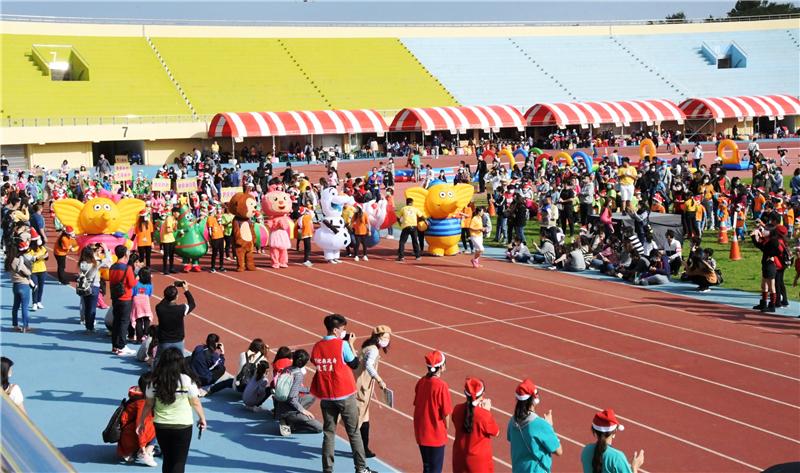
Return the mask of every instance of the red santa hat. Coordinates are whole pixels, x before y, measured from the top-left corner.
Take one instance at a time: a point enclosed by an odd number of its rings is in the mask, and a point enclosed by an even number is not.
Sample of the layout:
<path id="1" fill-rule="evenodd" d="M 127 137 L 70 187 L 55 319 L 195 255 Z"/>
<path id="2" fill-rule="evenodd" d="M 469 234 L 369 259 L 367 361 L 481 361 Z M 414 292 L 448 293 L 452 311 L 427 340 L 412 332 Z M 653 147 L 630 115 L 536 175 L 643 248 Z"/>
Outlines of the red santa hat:
<path id="1" fill-rule="evenodd" d="M 538 390 L 534 383 L 529 379 L 525 379 L 518 385 L 515 391 L 515 395 L 517 400 L 521 401 L 525 401 L 533 397 L 533 403 L 537 405 L 540 401 L 538 395 Z"/>
<path id="2" fill-rule="evenodd" d="M 656 194 L 653 196 L 653 200 L 659 203 L 661 203 L 663 202 L 663 198 L 660 194 Z"/>
<path id="3" fill-rule="evenodd" d="M 68 225 L 64 227 L 64 232 L 71 237 L 73 237 L 75 236 L 75 232 L 73 227 Z"/>
<path id="4" fill-rule="evenodd" d="M 35 229 L 31 228 L 30 233 L 30 240 L 33 241 L 37 241 L 37 243 L 41 244 L 41 238 L 39 234 Z"/>
<path id="5" fill-rule="evenodd" d="M 425 356 L 426 365 L 430 372 L 435 372 L 437 368 L 439 368 L 445 364 L 446 358 L 444 354 L 438 350 L 434 350 L 429 353 Z"/>
<path id="6" fill-rule="evenodd" d="M 145 208 L 144 208 L 139 212 L 139 216 L 142 217 L 146 216 L 148 214 L 148 210 Z"/>
<path id="7" fill-rule="evenodd" d="M 20 252 L 24 252 L 28 250 L 29 248 L 29 242 L 27 241 L 20 241 L 18 244 L 18 249 Z"/>
<path id="8" fill-rule="evenodd" d="M 485 387 L 483 382 L 477 378 L 467 377 L 465 382 L 464 393 L 472 400 L 471 402 L 473 406 L 478 406 L 480 398 L 483 395 Z"/>
<path id="9" fill-rule="evenodd" d="M 593 429 L 600 432 L 613 432 L 617 430 L 622 431 L 624 430 L 624 426 L 620 424 L 616 417 L 613 409 L 606 409 L 597 413 L 596 413 L 593 419 L 592 424 Z"/>

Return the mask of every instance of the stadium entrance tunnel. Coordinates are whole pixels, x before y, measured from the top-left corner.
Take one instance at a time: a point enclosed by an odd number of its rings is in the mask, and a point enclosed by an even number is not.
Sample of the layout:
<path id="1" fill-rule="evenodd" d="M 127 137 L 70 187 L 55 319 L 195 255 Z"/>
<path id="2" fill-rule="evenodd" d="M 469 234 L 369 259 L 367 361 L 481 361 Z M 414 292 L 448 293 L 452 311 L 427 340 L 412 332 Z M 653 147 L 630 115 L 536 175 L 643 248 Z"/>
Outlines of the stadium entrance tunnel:
<path id="1" fill-rule="evenodd" d="M 92 144 L 92 157 L 93 165 L 97 165 L 99 159 L 101 154 L 113 164 L 120 162 L 127 162 L 133 164 L 143 164 L 142 159 L 144 155 L 144 142 L 141 140 L 133 140 L 129 141 L 109 141 L 97 142 Z"/>
<path id="2" fill-rule="evenodd" d="M 88 63 L 73 46 L 69 45 L 39 44 L 33 44 L 30 52 L 28 56 L 33 65 L 41 72 L 43 76 L 49 76 L 52 81 L 89 81 L 90 74 Z"/>

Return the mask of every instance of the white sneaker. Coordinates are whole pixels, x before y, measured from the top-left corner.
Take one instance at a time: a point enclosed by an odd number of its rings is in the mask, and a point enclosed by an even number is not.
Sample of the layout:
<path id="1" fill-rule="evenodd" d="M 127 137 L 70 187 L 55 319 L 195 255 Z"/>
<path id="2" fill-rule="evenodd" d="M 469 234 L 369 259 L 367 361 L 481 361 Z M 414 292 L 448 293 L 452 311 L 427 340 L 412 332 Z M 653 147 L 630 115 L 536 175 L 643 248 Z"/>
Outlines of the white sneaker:
<path id="1" fill-rule="evenodd" d="M 354 259 L 355 262 L 359 262 L 359 257 L 357 256 L 355 256 Z"/>
<path id="2" fill-rule="evenodd" d="M 138 463 L 146 465 L 152 467 L 157 467 L 158 465 L 152 457 L 152 456 L 146 453 L 144 454 L 137 454 L 136 459 L 136 463 Z"/>
<path id="3" fill-rule="evenodd" d="M 129 347 L 126 346 L 119 350 L 117 354 L 120 356 L 131 356 L 136 355 L 136 351 L 129 348 Z"/>
<path id="4" fill-rule="evenodd" d="M 310 261 L 306 261 L 302 263 L 304 266 L 308 267 L 312 267 L 313 265 L 314 264 Z"/>
<path id="5" fill-rule="evenodd" d="M 392 235 L 388 235 L 387 234 L 386 239 L 391 240 L 395 239 L 394 238 L 394 236 Z"/>
<path id="6" fill-rule="evenodd" d="M 366 255 L 362 257 L 363 261 L 369 261 L 368 257 Z"/>
<path id="7" fill-rule="evenodd" d="M 279 427 L 280 435 L 286 437 L 286 436 L 290 436 L 292 432 L 290 426 L 285 424 L 280 424 Z"/>
<path id="8" fill-rule="evenodd" d="M 44 307 L 42 303 L 40 301 L 38 304 L 38 308 L 40 309 L 44 309 Z"/>
<path id="9" fill-rule="evenodd" d="M 32 304 L 31 309 L 30 307 L 29 311 L 34 312 L 38 310 L 38 308 L 37 304 Z"/>

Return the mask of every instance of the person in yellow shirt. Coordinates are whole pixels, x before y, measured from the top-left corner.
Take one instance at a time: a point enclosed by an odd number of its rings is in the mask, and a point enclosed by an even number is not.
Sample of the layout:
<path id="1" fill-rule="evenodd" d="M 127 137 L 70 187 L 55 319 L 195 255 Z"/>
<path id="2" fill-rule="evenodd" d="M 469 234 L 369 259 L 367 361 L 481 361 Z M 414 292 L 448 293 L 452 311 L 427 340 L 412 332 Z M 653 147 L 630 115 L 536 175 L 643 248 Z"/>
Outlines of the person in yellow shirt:
<path id="1" fill-rule="evenodd" d="M 214 273 L 218 271 L 221 272 L 225 272 L 224 263 L 224 230 L 217 217 L 219 210 L 216 206 L 209 209 L 210 214 L 207 219 L 206 224 L 211 245 L 212 252 L 211 259 L 211 265 L 209 272 Z M 218 258 L 218 268 L 215 268 L 215 263 Z"/>
<path id="2" fill-rule="evenodd" d="M 473 247 L 474 256 L 471 260 L 473 267 L 477 268 L 481 267 L 480 262 L 480 257 L 484 251 L 483 240 L 483 218 L 484 208 L 479 206 L 476 210 L 470 220 L 468 231 L 470 235 L 470 241 Z"/>
<path id="3" fill-rule="evenodd" d="M 695 216 L 700 206 L 697 200 L 690 195 L 687 195 L 684 204 L 682 219 L 685 235 L 689 238 L 696 236 Z"/>
<path id="4" fill-rule="evenodd" d="M 48 250 L 44 245 L 41 237 L 35 229 L 31 228 L 30 232 L 31 234 L 30 247 L 25 256 L 32 261 L 31 272 L 31 281 L 36 285 L 32 290 L 32 305 L 31 312 L 45 307 L 41 304 L 47 271 L 46 261 L 49 257 Z"/>
<path id="5" fill-rule="evenodd" d="M 404 249 L 406 241 L 411 237 L 414 254 L 416 260 L 421 259 L 417 227 L 418 221 L 425 218 L 424 214 L 420 210 L 413 206 L 413 199 L 407 197 L 406 204 L 400 211 L 400 223 L 402 229 L 399 244 L 397 260 L 404 261 Z"/>
<path id="6" fill-rule="evenodd" d="M 623 157 L 622 162 L 622 166 L 618 168 L 617 173 L 620 185 L 620 195 L 622 202 L 622 207 L 621 212 L 626 213 L 632 211 L 631 200 L 634 196 L 635 184 L 638 174 L 636 168 L 630 166 L 630 159 L 627 157 Z"/>
<path id="7" fill-rule="evenodd" d="M 161 225 L 160 238 L 161 248 L 163 253 L 162 258 L 162 270 L 164 274 L 174 273 L 178 272 L 174 268 L 175 237 L 174 233 L 177 229 L 177 220 L 180 215 L 180 207 L 173 207 L 170 214 L 168 214 Z"/>

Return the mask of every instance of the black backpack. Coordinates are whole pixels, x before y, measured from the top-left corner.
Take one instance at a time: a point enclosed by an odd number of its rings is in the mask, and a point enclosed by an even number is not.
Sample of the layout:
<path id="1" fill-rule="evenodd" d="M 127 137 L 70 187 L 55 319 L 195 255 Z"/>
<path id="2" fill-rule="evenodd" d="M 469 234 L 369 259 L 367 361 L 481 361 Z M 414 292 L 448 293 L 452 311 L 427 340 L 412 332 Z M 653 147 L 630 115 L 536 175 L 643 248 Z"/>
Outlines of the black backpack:
<path id="1" fill-rule="evenodd" d="M 122 428 L 121 419 L 123 413 L 128 403 L 127 399 L 123 399 L 120 404 L 114 412 L 109 420 L 107 425 L 102 432 L 102 438 L 105 443 L 116 443 L 120 441 Z"/>
<path id="2" fill-rule="evenodd" d="M 116 300 L 122 297 L 125 293 L 125 288 L 124 283 L 126 275 L 127 277 L 127 273 L 129 266 L 125 265 L 123 273 L 124 273 L 123 278 L 120 282 L 110 284 L 110 296 L 112 300 Z"/>
<path id="3" fill-rule="evenodd" d="M 240 371 L 237 375 L 234 382 L 236 390 L 239 392 L 244 392 L 246 386 L 250 379 L 254 376 L 257 371 L 257 364 L 261 362 L 265 361 L 263 356 L 259 356 L 255 361 L 251 362 L 246 362 Z"/>

